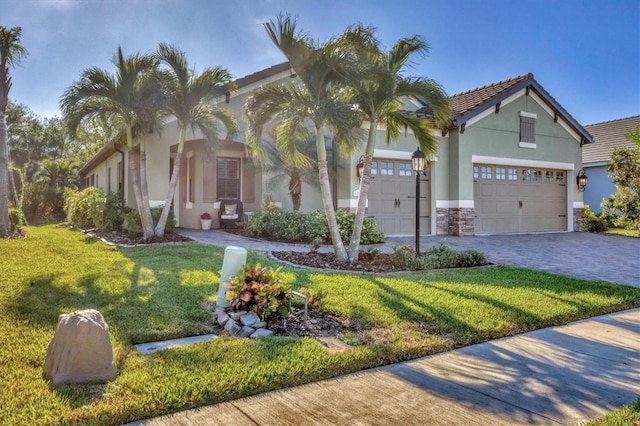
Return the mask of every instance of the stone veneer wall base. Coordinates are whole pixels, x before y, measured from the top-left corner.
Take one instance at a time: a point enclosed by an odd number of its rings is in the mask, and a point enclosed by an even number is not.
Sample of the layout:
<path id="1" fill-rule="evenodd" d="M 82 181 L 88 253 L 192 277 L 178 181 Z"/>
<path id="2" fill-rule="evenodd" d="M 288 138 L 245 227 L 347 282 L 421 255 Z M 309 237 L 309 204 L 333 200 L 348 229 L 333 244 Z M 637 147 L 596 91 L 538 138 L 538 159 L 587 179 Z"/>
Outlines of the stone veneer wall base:
<path id="1" fill-rule="evenodd" d="M 584 209 L 582 208 L 574 208 L 573 211 L 573 219 L 574 231 L 584 231 Z"/>
<path id="2" fill-rule="evenodd" d="M 474 235 L 475 231 L 474 228 L 475 212 L 475 208 L 452 208 L 447 212 L 449 213 L 448 226 L 448 234 L 456 236 Z"/>

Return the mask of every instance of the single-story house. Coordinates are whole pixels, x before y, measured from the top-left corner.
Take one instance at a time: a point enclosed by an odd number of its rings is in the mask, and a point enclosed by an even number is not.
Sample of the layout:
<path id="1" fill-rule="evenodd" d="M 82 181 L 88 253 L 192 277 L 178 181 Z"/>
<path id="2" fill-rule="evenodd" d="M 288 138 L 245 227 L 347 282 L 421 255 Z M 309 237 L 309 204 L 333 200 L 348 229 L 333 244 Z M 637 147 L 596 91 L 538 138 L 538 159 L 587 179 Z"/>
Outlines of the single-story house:
<path id="1" fill-rule="evenodd" d="M 421 183 L 421 235 L 456 235 L 572 231 L 582 229 L 583 194 L 576 185 L 576 176 L 582 165 L 582 147 L 593 142 L 591 135 L 529 74 L 520 76 L 451 96 L 450 100 L 454 112 L 451 128 L 435 133 L 439 140 L 439 149 Z M 233 140 L 226 141 L 214 152 L 206 150 L 201 134 L 190 134 L 187 138 L 179 183 L 172 207 L 179 227 L 200 228 L 199 216 L 208 211 L 216 219 L 220 200 L 239 199 L 244 203 L 244 212 L 256 211 L 267 194 L 284 208 L 292 208 L 286 184 L 280 190 L 266 191 L 267 176 L 256 166 L 245 149 L 244 126 L 241 111 L 245 100 L 257 87 L 274 82 L 294 81 L 295 76 L 287 63 L 282 63 L 237 80 L 237 90 L 221 102 L 237 115 L 241 130 Z M 415 231 L 415 175 L 412 171 L 410 158 L 417 145 L 410 131 L 391 145 L 385 145 L 381 136 L 375 151 L 367 213 L 387 235 L 413 235 Z M 132 207 L 136 204 L 123 167 L 127 162 L 127 152 L 111 145 L 105 147 L 81 169 L 80 174 L 86 184 L 101 187 L 108 191 L 124 190 L 125 201 Z M 161 135 L 149 134 L 148 164 L 149 194 L 153 204 L 163 203 L 178 136 L 176 121 L 168 119 Z M 333 170 L 334 202 L 337 208 L 355 211 L 359 184 L 355 167 L 362 152 L 357 152 L 350 158 L 339 158 Z M 302 191 L 302 211 L 323 209 L 317 188 L 305 185 Z M 406 101 L 406 110 L 429 117 L 429 107 L 416 99 Z"/>
<path id="2" fill-rule="evenodd" d="M 600 213 L 602 199 L 608 199 L 616 190 L 614 183 L 608 175 L 607 167 L 612 151 L 624 147 L 635 147 L 634 143 L 627 139 L 626 135 L 631 130 L 640 125 L 640 115 L 584 126 L 593 137 L 595 143 L 584 147 L 582 154 L 583 167 L 588 179 L 588 184 L 584 192 L 584 202 L 594 213 Z"/>

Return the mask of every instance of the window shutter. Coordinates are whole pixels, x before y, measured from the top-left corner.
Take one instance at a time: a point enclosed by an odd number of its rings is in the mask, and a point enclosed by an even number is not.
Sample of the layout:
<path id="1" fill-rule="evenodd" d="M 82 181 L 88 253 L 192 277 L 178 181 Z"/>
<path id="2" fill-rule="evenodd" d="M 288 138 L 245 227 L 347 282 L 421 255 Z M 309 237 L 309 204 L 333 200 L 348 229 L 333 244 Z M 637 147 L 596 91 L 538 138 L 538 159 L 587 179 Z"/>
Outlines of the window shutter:
<path id="1" fill-rule="evenodd" d="M 535 118 L 528 117 L 524 116 L 520 116 L 520 142 L 535 143 Z"/>

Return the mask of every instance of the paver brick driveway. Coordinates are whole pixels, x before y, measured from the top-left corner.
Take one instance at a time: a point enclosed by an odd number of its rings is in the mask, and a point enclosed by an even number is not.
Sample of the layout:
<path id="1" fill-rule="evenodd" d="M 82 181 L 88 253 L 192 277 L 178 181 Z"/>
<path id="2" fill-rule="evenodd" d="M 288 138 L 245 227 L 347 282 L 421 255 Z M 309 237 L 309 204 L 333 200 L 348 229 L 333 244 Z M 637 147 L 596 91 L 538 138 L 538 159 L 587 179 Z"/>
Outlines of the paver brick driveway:
<path id="1" fill-rule="evenodd" d="M 421 250 L 436 245 L 445 237 L 447 245 L 458 250 L 474 248 L 483 252 L 491 263 L 512 265 L 590 280 L 600 280 L 640 287 L 640 239 L 611 235 L 582 232 L 565 233 L 475 236 L 456 237 L 452 236 L 421 237 Z M 410 237 L 389 237 L 388 242 L 399 245 L 414 245 L 414 239 Z"/>

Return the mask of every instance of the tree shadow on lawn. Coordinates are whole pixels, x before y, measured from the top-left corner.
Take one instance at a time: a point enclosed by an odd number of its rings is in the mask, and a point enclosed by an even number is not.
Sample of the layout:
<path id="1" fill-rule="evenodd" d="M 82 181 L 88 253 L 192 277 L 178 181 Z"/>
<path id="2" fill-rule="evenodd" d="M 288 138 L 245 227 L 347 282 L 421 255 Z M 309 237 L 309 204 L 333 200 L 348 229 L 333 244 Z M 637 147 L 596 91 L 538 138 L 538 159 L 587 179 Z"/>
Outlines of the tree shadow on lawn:
<path id="1" fill-rule="evenodd" d="M 419 287 L 416 291 L 442 292 L 448 298 L 454 297 L 464 301 L 478 301 L 495 310 L 501 315 L 501 321 L 509 326 L 505 329 L 484 329 L 462 319 L 460 314 L 472 315 L 466 312 L 456 313 L 457 305 L 452 305 L 451 309 L 440 309 L 420 299 L 410 292 L 403 292 L 387 284 L 379 276 L 367 279 L 381 290 L 377 298 L 388 309 L 398 313 L 398 318 L 413 322 L 426 321 L 436 325 L 430 331 L 445 335 L 453 333 L 455 339 L 459 345 L 471 344 L 551 326 L 565 324 L 569 322 L 611 312 L 640 306 L 640 290 L 631 287 L 601 282 L 585 282 L 581 280 L 564 277 L 557 277 L 564 282 L 560 286 L 556 283 L 544 284 L 555 278 L 552 274 L 533 271 L 527 271 L 527 279 L 504 282 L 490 278 L 497 268 L 522 272 L 526 270 L 511 267 L 499 267 L 473 273 L 473 277 L 478 280 L 473 282 L 456 275 L 455 281 L 440 285 L 440 281 L 446 281 L 446 275 L 436 271 L 437 276 L 426 274 L 413 284 Z M 552 300 L 565 307 L 560 306 L 556 314 L 535 311 L 535 301 L 529 310 L 516 306 L 524 301 L 520 300 L 509 303 L 505 297 L 491 297 L 489 292 L 482 292 L 482 283 L 507 297 L 509 289 L 524 289 L 541 297 L 541 303 L 545 299 Z M 571 299 L 570 294 L 578 296 L 583 294 L 600 296 L 604 298 L 615 296 L 625 298 L 622 302 L 612 300 L 608 306 L 605 302 L 600 307 L 587 300 Z"/>
<path id="2" fill-rule="evenodd" d="M 214 273 L 215 283 L 207 282 L 196 285 L 181 285 L 181 271 L 167 268 L 154 268 L 149 259 L 135 259 L 131 273 L 119 272 L 110 277 L 94 272 L 82 273 L 78 280 L 70 284 L 59 283 L 61 279 L 69 280 L 62 271 L 29 278 L 13 301 L 8 303 L 7 315 L 19 321 L 27 320 L 32 325 L 51 329 L 52 337 L 60 315 L 83 309 L 97 309 L 104 317 L 109 326 L 112 338 L 124 344 L 135 344 L 151 337 L 159 340 L 207 333 L 214 321 L 204 306 L 207 294 L 213 294 L 217 287 L 219 269 Z M 113 269 L 127 268 L 128 259 L 123 261 Z M 200 299 L 200 303 L 195 306 L 190 302 Z M 143 279 L 147 281 L 143 286 L 138 283 Z"/>

